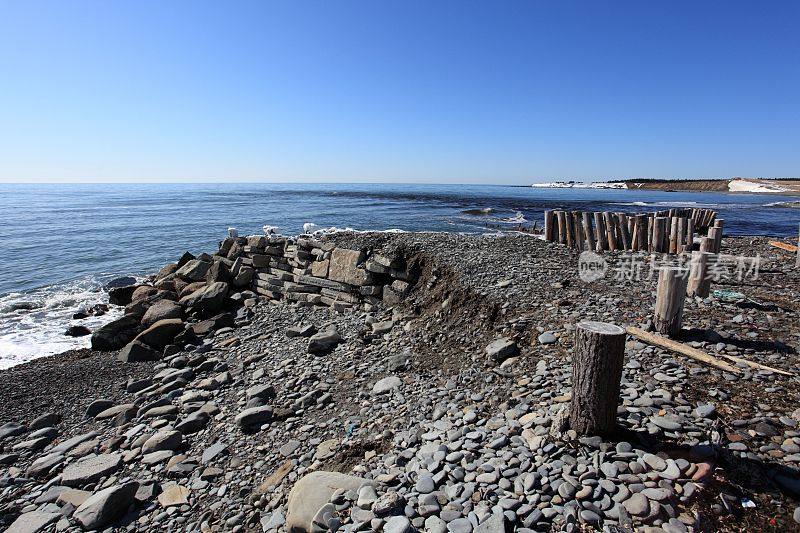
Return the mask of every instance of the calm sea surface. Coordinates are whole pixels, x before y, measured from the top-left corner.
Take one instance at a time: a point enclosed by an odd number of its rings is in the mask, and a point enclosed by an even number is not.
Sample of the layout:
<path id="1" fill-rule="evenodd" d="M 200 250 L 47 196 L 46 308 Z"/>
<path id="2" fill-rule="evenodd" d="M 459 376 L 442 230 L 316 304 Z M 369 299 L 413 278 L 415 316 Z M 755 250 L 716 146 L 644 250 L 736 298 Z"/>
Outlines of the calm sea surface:
<path id="1" fill-rule="evenodd" d="M 88 337 L 73 339 L 62 334 L 69 325 L 84 324 L 92 329 L 120 311 L 98 318 L 71 320 L 78 307 L 104 301 L 103 283 L 119 275 L 147 275 L 188 250 L 193 252 L 212 251 L 231 225 L 242 235 L 261 233 L 263 224 L 278 226 L 283 234 L 300 234 L 304 223 L 313 223 L 322 228 L 336 227 L 363 230 L 415 230 L 480 233 L 542 220 L 542 210 L 554 208 L 643 212 L 676 207 L 706 207 L 716 209 L 725 220 L 727 234 L 796 235 L 800 210 L 768 206 L 777 202 L 799 199 L 764 195 L 580 189 L 538 189 L 523 187 L 450 185 L 216 184 L 28 185 L 0 184 L 0 364 L 0 369 L 42 355 L 88 345 Z M 493 211 L 482 216 L 465 212 L 488 208 Z"/>

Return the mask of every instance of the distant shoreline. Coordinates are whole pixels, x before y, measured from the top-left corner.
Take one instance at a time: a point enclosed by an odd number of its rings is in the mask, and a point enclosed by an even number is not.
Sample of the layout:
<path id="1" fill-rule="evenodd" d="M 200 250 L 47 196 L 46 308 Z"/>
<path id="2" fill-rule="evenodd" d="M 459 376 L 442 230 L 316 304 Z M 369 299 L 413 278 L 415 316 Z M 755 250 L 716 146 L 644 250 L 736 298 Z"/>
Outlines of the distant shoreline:
<path id="1" fill-rule="evenodd" d="M 561 181 L 546 183 L 536 183 L 526 186 L 534 188 L 606 189 L 625 190 L 660 190 L 666 192 L 712 192 L 781 195 L 791 195 L 800 194 L 800 179 L 783 178 L 771 179 L 749 178 L 733 178 L 731 179 L 690 179 L 686 180 L 672 179 L 632 179 L 598 182 Z"/>

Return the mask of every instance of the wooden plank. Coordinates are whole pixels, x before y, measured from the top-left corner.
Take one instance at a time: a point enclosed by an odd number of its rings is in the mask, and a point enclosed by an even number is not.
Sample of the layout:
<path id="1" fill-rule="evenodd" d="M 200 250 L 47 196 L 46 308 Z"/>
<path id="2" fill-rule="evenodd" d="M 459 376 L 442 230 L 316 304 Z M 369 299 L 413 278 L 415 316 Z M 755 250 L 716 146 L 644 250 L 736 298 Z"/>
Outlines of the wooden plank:
<path id="1" fill-rule="evenodd" d="M 778 241 L 769 241 L 769 245 L 786 251 L 794 253 L 798 252 L 798 246 L 785 243 Z"/>

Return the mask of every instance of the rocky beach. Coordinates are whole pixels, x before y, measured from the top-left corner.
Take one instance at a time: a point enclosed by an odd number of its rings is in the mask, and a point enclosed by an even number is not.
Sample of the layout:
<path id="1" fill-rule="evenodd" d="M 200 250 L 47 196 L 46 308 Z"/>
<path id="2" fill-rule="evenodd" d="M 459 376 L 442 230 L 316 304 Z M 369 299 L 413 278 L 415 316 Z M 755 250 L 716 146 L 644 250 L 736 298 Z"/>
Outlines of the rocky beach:
<path id="1" fill-rule="evenodd" d="M 686 297 L 679 343 L 733 364 L 728 372 L 627 335 L 614 432 L 603 436 L 579 435 L 569 423 L 576 326 L 586 319 L 651 331 L 659 258 L 649 252 L 604 252 L 605 275 L 587 282 L 579 273 L 579 251 L 526 234 L 344 233 L 325 235 L 228 237 L 209 253 L 184 254 L 142 283 L 117 285 L 109 291 L 109 305 L 124 307 L 125 315 L 91 332 L 92 348 L 38 359 L 0 372 L 0 527 L 13 531 L 383 531 L 387 532 L 622 531 L 800 531 L 800 423 L 798 366 L 800 273 L 793 256 L 762 237 L 723 237 L 722 251 L 732 262 L 712 283 L 709 297 Z M 738 276 L 736 258 L 760 257 L 757 275 Z"/>

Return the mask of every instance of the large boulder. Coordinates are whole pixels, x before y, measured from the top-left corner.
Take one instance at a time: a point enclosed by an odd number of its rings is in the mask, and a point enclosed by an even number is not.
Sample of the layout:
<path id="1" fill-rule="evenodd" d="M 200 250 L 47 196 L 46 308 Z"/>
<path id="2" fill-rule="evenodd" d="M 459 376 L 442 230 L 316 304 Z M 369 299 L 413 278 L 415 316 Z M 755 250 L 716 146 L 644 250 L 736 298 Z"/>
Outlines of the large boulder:
<path id="1" fill-rule="evenodd" d="M 148 346 L 140 341 L 134 340 L 121 349 L 117 357 L 118 361 L 126 363 L 148 361 L 158 361 L 161 357 L 161 353 Z"/>
<path id="2" fill-rule="evenodd" d="M 224 262 L 220 260 L 221 261 L 215 261 L 212 266 L 208 270 L 205 279 L 207 283 L 220 282 L 230 282 L 231 276 L 227 267 Z"/>
<path id="3" fill-rule="evenodd" d="M 137 287 L 134 291 L 131 298 L 131 303 L 134 304 L 146 301 L 153 296 L 154 296 L 159 292 L 157 288 L 149 285 L 143 285 Z"/>
<path id="4" fill-rule="evenodd" d="M 139 484 L 135 482 L 130 482 L 122 485 L 113 486 L 100 491 L 87 498 L 74 512 L 73 517 L 85 530 L 98 530 L 110 524 L 125 514 L 134 500 Z"/>
<path id="5" fill-rule="evenodd" d="M 221 309 L 228 293 L 228 284 L 224 282 L 214 282 L 180 299 L 181 305 L 203 313 L 213 313 Z"/>
<path id="6" fill-rule="evenodd" d="M 184 322 L 179 318 L 170 318 L 157 321 L 138 335 L 135 340 L 157 349 L 163 349 L 166 345 L 171 343 L 175 336 L 184 329 Z"/>
<path id="7" fill-rule="evenodd" d="M 194 259 L 189 261 L 175 272 L 177 276 L 189 281 L 203 281 L 208 271 L 211 266 L 211 262 L 202 261 L 198 259 Z"/>
<path id="8" fill-rule="evenodd" d="M 110 288 L 108 291 L 110 304 L 123 306 L 127 305 L 131 302 L 134 291 L 138 288 L 138 285 L 134 284 L 125 286 Z"/>
<path id="9" fill-rule="evenodd" d="M 331 497 L 337 490 L 356 491 L 368 483 L 365 479 L 336 472 L 320 471 L 315 471 L 304 476 L 295 483 L 288 496 L 286 523 L 287 530 L 291 533 L 308 533 L 318 529 L 313 526 L 313 521 L 319 510 L 330 501 Z"/>
<path id="10" fill-rule="evenodd" d="M 159 271 L 155 276 L 156 280 L 162 280 L 168 276 L 173 274 L 177 271 L 179 267 L 176 263 L 169 263 L 162 267 Z"/>
<path id="11" fill-rule="evenodd" d="M 91 346 L 93 350 L 104 351 L 111 351 L 119 349 L 127 344 L 136 337 L 140 329 L 139 320 L 136 316 L 126 315 L 122 317 L 102 326 L 93 333 L 91 339 Z"/>
<path id="12" fill-rule="evenodd" d="M 136 279 L 132 276 L 124 276 L 113 279 L 107 283 L 106 282 L 105 289 L 107 290 L 129 286 L 136 284 Z"/>
<path id="13" fill-rule="evenodd" d="M 190 326 L 190 329 L 197 335 L 201 337 L 224 327 L 235 327 L 235 318 L 233 314 L 229 313 L 221 313 L 212 317 L 195 323 Z"/>
<path id="14" fill-rule="evenodd" d="M 156 302 L 147 309 L 142 318 L 141 323 L 143 326 L 148 327 L 161 320 L 168 319 L 179 319 L 183 317 L 183 308 L 176 302 L 164 299 Z"/>

